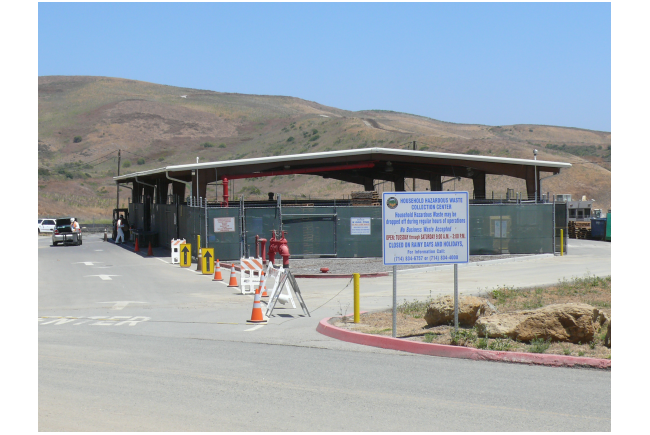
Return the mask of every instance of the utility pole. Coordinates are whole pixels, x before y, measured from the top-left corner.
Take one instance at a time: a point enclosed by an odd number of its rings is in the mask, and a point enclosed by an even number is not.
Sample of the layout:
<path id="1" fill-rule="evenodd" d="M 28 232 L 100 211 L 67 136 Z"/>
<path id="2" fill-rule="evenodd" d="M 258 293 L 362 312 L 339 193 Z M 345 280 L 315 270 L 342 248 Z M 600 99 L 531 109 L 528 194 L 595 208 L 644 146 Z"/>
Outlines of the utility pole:
<path id="1" fill-rule="evenodd" d="M 414 177 L 412 181 L 413 183 L 413 189 L 411 190 L 415 191 L 416 189 L 416 180 Z M 413 150 L 415 150 L 417 149 L 416 142 L 414 139 L 413 144 Z"/>
<path id="2" fill-rule="evenodd" d="M 120 176 L 120 172 L 121 156 L 121 149 L 119 149 L 118 152 L 118 160 L 117 173 L 118 177 Z M 117 188 L 117 204 L 116 208 L 119 209 L 119 182 L 120 181 L 116 182 Z"/>

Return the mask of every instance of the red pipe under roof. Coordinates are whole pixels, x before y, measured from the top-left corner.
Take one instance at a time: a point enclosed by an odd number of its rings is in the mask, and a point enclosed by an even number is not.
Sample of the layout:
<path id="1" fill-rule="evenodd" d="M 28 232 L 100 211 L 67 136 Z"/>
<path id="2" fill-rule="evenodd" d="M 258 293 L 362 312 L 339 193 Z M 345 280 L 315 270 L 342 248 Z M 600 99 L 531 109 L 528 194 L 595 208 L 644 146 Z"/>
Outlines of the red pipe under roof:
<path id="1" fill-rule="evenodd" d="M 230 180 L 237 179 L 262 177 L 282 175 L 299 174 L 334 171 L 370 168 L 374 167 L 376 162 L 366 162 L 362 163 L 359 163 L 343 165 L 330 166 L 310 168 L 290 169 L 279 171 L 263 172 L 247 174 L 231 175 L 227 177 Z"/>

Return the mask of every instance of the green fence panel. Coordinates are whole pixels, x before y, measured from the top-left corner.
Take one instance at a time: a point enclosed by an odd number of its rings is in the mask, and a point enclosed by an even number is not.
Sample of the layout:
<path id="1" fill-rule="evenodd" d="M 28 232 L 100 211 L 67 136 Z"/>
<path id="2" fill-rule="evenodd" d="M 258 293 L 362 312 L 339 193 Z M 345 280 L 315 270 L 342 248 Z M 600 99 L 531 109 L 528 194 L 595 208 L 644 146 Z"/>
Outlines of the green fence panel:
<path id="1" fill-rule="evenodd" d="M 369 257 L 382 257 L 381 229 L 381 207 L 364 206 L 308 207 L 281 207 L 282 227 L 285 231 L 292 257 L 327 256 L 336 256 L 340 258 Z M 152 207 L 152 228 L 160 233 L 161 246 L 169 246 L 169 241 L 176 236 L 176 225 L 180 236 L 192 244 L 192 255 L 197 256 L 196 236 L 201 234 L 202 246 L 215 248 L 215 256 L 222 260 L 238 260 L 242 254 L 242 244 L 248 256 L 255 256 L 255 235 L 270 240 L 272 230 L 280 230 L 280 215 L 276 207 L 253 207 L 245 209 L 246 234 L 243 241 L 241 237 L 240 211 L 238 207 L 219 207 L 207 209 L 207 229 L 205 208 L 182 205 L 160 205 Z M 495 205 L 469 205 L 470 255 L 500 254 L 553 253 L 559 246 L 559 234 L 554 247 L 554 232 L 566 224 L 566 207 L 550 204 L 499 204 Z M 144 210 L 141 204 L 131 204 L 136 227 L 142 227 Z M 555 229 L 552 225 L 555 212 Z M 174 214 L 178 221 L 174 225 Z"/>
<path id="2" fill-rule="evenodd" d="M 469 211 L 470 219 L 470 255 L 499 254 L 554 253 L 553 236 L 554 232 L 553 223 L 553 204 L 524 205 L 520 204 L 500 204 L 496 205 L 470 205 Z"/>
<path id="3" fill-rule="evenodd" d="M 382 257 L 382 245 L 381 241 L 382 231 L 382 224 L 381 220 L 382 216 L 381 207 L 365 206 L 356 206 L 354 207 L 341 207 L 337 208 L 338 213 L 337 230 L 337 251 L 338 257 L 345 258 L 351 258 Z M 355 222 L 354 229 L 352 223 L 354 218 Z"/>
<path id="4" fill-rule="evenodd" d="M 214 248 L 215 258 L 222 260 L 240 260 L 240 247 L 241 243 L 240 236 L 239 208 L 208 208 L 208 220 L 207 247 Z M 235 231 L 225 231 L 231 228 Z"/>

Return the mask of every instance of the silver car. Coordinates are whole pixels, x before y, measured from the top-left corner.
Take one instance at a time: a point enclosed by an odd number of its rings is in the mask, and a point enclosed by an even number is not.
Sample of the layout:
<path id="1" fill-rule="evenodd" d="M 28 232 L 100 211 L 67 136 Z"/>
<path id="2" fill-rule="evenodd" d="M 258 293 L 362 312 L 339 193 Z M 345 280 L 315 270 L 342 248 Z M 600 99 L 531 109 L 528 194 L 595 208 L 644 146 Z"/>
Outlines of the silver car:
<path id="1" fill-rule="evenodd" d="M 56 219 L 56 224 L 52 236 L 52 244 L 55 246 L 60 243 L 65 244 L 82 245 L 82 236 L 81 232 L 73 232 L 71 224 L 74 218 L 68 217 L 66 218 L 62 218 Z"/>

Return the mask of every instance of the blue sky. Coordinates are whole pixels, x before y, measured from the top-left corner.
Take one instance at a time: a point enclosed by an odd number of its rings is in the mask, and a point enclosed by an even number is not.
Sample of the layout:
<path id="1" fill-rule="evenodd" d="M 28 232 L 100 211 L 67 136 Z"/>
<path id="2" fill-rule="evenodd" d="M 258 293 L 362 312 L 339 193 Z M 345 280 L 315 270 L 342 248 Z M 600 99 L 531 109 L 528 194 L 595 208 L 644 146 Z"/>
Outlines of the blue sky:
<path id="1" fill-rule="evenodd" d="M 169 85 L 225 92 L 292 96 L 347 110 L 380 109 L 416 114 L 450 122 L 496 125 L 521 124 L 543 124 L 611 131 L 611 5 L 605 3 L 191 3 L 38 3 L 38 75 L 91 75 L 125 78 Z"/>

